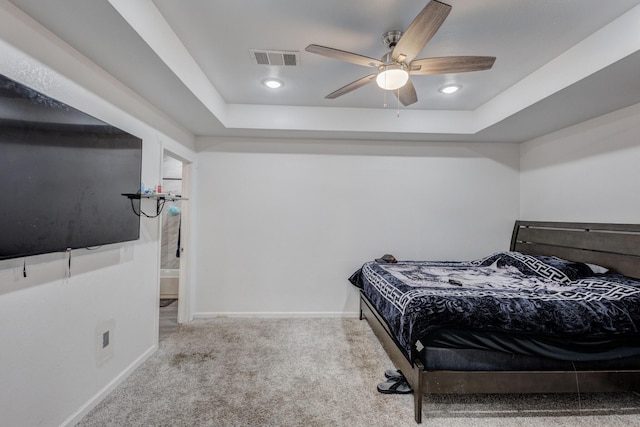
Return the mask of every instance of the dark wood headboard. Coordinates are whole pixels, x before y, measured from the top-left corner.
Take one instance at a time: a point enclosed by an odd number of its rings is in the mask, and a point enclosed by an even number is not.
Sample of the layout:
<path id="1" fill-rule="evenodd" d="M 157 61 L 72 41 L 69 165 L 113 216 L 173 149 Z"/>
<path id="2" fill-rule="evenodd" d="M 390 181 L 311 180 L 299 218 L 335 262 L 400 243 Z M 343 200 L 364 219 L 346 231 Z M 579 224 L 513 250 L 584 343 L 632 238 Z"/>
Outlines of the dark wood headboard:
<path id="1" fill-rule="evenodd" d="M 535 255 L 555 256 L 564 259 L 600 265 L 618 273 L 635 278 L 640 278 L 640 224 L 577 223 L 528 221 L 516 221 L 512 236 L 510 250 Z"/>

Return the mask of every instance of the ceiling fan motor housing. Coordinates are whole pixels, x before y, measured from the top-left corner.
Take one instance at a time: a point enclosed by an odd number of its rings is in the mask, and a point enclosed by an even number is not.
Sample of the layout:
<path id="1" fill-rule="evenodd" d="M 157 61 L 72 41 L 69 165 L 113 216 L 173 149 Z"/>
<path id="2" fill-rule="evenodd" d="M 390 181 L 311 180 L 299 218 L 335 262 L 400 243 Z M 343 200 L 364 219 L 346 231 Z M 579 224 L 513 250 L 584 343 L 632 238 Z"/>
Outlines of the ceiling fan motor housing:
<path id="1" fill-rule="evenodd" d="M 396 46 L 396 45 L 400 39 L 403 33 L 404 32 L 400 31 L 396 30 L 397 31 L 390 31 L 384 34 L 382 38 L 382 42 L 387 48 L 391 49 Z"/>
<path id="2" fill-rule="evenodd" d="M 396 60 L 394 60 L 391 55 L 392 53 L 391 51 L 382 56 L 381 61 L 384 65 L 378 68 L 381 68 L 387 65 L 395 64 L 402 65 L 404 69 L 405 68 L 409 65 L 402 61 L 403 58 L 399 58 Z"/>

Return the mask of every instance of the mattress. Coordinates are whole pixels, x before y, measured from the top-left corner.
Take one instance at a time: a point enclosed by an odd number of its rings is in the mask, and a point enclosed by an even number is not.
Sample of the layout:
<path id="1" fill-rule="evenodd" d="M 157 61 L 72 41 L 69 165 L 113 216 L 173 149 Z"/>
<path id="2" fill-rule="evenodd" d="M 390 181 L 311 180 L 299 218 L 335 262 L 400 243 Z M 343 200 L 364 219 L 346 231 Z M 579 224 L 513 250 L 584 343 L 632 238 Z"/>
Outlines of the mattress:
<path id="1" fill-rule="evenodd" d="M 436 262 L 408 261 L 389 264 L 373 262 L 365 263 L 350 279 L 363 293 L 384 319 L 400 348 L 409 360 L 424 356 L 425 352 L 441 353 L 448 349 L 499 352 L 510 358 L 514 356 L 557 360 L 560 364 L 629 359 L 631 364 L 640 353 L 639 341 L 640 309 L 640 282 L 615 274 L 596 274 L 588 265 L 547 257 L 527 255 L 516 252 L 500 252 L 478 260 L 466 262 Z"/>

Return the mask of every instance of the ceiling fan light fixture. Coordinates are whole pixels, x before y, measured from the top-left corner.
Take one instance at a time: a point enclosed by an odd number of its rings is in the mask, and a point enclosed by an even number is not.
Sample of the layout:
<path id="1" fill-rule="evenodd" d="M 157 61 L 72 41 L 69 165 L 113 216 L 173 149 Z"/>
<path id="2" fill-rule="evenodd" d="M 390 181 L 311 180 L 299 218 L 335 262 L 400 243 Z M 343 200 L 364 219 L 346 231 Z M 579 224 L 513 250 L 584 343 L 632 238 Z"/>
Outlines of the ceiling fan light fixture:
<path id="1" fill-rule="evenodd" d="M 376 82 L 379 87 L 385 90 L 395 90 L 404 86 L 409 81 L 409 75 L 405 68 L 400 64 L 390 64 L 381 66 L 378 74 L 376 78 Z"/>
<path id="2" fill-rule="evenodd" d="M 271 89 L 276 89 L 281 88 L 284 84 L 283 82 L 277 79 L 273 78 L 269 78 L 262 81 L 263 85 Z"/>
<path id="3" fill-rule="evenodd" d="M 438 31 L 453 7 L 441 1 L 428 1 L 426 5 L 413 20 L 405 31 L 391 31 L 384 34 L 382 40 L 388 51 L 380 60 L 371 57 L 320 45 L 311 44 L 304 48 L 307 52 L 366 67 L 371 67 L 376 70 L 328 94 L 325 98 L 334 99 L 367 85 L 375 79 L 378 86 L 385 91 L 391 91 L 405 107 L 418 101 L 413 81 L 409 79 L 409 73 L 412 77 L 422 75 L 447 75 L 492 69 L 496 58 L 488 56 L 451 56 L 415 59 Z M 455 77 L 446 77 L 443 82 L 450 81 Z"/>
<path id="4" fill-rule="evenodd" d="M 444 94 L 452 94 L 458 92 L 462 87 L 461 85 L 451 84 L 447 85 L 440 88 L 439 91 L 440 92 Z"/>

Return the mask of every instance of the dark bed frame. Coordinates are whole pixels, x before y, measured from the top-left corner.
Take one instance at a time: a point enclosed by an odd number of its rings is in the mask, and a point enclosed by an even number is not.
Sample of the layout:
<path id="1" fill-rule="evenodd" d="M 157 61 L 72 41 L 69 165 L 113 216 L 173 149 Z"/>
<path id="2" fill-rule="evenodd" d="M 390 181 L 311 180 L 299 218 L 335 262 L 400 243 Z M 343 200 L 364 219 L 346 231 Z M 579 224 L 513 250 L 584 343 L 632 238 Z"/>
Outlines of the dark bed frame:
<path id="1" fill-rule="evenodd" d="M 398 347 L 385 321 L 361 292 L 360 303 L 360 317 L 366 319 L 394 364 L 405 376 L 414 391 L 414 416 L 417 423 L 422 421 L 423 394 L 527 393 L 619 392 L 640 390 L 640 370 L 564 371 L 426 371 L 420 361 L 410 361 Z M 555 256 L 569 260 L 596 264 L 633 278 L 640 279 L 640 224 L 630 224 L 568 223 L 560 222 L 516 221 L 509 250 L 535 255 Z"/>

